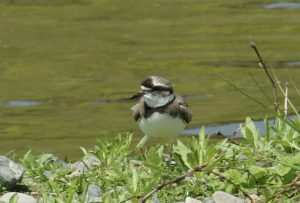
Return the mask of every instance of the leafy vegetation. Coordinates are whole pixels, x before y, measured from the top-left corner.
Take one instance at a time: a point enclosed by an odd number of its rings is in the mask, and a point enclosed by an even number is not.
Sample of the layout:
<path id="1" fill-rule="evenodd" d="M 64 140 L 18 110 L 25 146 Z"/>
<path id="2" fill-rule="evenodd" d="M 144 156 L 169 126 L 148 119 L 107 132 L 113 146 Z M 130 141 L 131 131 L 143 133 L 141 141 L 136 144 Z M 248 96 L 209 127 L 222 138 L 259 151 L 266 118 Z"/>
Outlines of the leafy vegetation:
<path id="1" fill-rule="evenodd" d="M 200 135 L 186 142 L 178 140 L 176 144 L 169 144 L 165 145 L 159 144 L 150 147 L 132 148 L 132 135 L 123 136 L 119 135 L 114 142 L 101 141 L 91 150 L 82 149 L 85 157 L 95 157 L 102 161 L 99 166 L 90 168 L 78 176 L 72 176 L 73 169 L 69 167 L 64 167 L 51 155 L 42 155 L 36 156 L 28 152 L 22 160 L 26 168 L 25 178 L 32 178 L 34 182 L 29 184 L 29 189 L 37 193 L 34 193 L 48 202 L 71 202 L 75 199 L 84 202 L 88 185 L 92 183 L 99 185 L 103 192 L 103 202 L 136 202 L 149 200 L 154 197 L 164 202 L 169 202 L 182 200 L 189 196 L 199 199 L 210 197 L 216 190 L 222 190 L 244 198 L 250 198 L 250 194 L 256 194 L 264 202 L 295 202 L 300 200 L 300 136 L 299 131 L 292 127 L 287 120 L 278 117 L 275 124 L 271 125 L 266 122 L 267 134 L 263 137 L 250 118 L 240 127 L 246 142 L 238 144 L 227 139 L 215 143 L 210 143 L 210 138 L 205 136 L 205 129 L 201 131 Z M 293 124 L 300 126 L 298 119 Z M 45 171 L 50 171 L 50 175 L 45 176 Z"/>
<path id="2" fill-rule="evenodd" d="M 255 56 L 249 48 L 248 43 L 254 39 L 259 44 L 267 63 L 271 62 L 283 81 L 293 79 L 296 86 L 300 86 L 300 69 L 296 66 L 288 66 L 289 62 L 299 61 L 299 34 L 300 12 L 296 9 L 278 9 L 268 10 L 263 7 L 270 0 L 245 0 L 241 1 L 223 0 L 154 0 L 148 1 L 130 0 L 0 0 L 0 7 L 0 88 L 1 102 L 16 100 L 43 101 L 42 106 L 19 107 L 1 105 L 0 128 L 1 135 L 0 150 L 2 154 L 15 149 L 17 154 L 23 154 L 31 148 L 34 153 L 52 152 L 60 157 L 67 157 L 75 160 L 81 155 L 77 149 L 79 144 L 91 149 L 98 137 L 112 141 L 112 136 L 105 136 L 132 130 L 134 133 L 133 142 L 137 142 L 143 136 L 131 118 L 130 109 L 131 103 L 116 103 L 97 105 L 97 101 L 127 97 L 139 90 L 139 82 L 147 75 L 159 75 L 167 78 L 173 83 L 178 94 L 191 96 L 188 101 L 194 116 L 190 127 L 235 121 L 242 121 L 247 115 L 254 119 L 274 116 L 272 112 L 266 111 L 238 93 L 214 73 L 222 74 L 240 88 L 265 104 L 271 106 L 253 84 L 252 78 L 246 74 L 246 69 L 254 76 L 263 89 L 271 95 L 270 87 L 264 74 L 257 66 Z M 300 101 L 291 87 L 290 95 L 297 107 Z"/>

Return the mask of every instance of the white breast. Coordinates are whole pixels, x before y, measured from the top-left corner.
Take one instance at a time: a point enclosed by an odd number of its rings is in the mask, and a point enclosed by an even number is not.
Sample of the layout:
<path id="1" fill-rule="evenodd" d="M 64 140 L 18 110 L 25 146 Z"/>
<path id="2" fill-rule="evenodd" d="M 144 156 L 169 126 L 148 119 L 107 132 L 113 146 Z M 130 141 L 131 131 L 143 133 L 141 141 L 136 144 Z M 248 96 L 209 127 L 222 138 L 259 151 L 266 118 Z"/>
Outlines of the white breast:
<path id="1" fill-rule="evenodd" d="M 185 127 L 185 124 L 183 120 L 179 117 L 173 117 L 167 114 L 163 114 L 155 112 L 151 116 L 146 119 L 147 118 L 141 118 L 138 122 L 139 126 L 144 133 L 145 134 L 149 136 L 158 137 L 174 137 L 178 136 Z"/>

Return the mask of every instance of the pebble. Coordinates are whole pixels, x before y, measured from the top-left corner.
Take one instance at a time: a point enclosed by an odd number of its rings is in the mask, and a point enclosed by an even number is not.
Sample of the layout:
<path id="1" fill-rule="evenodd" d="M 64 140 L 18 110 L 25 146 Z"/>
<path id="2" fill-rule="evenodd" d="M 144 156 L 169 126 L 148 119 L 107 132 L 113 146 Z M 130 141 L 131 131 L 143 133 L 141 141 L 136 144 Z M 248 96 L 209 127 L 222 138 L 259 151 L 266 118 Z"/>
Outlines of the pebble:
<path id="1" fill-rule="evenodd" d="M 13 189 L 16 184 L 16 183 L 21 181 L 24 172 L 24 168 L 22 164 L 13 162 L 4 156 L 0 156 L 0 184 L 2 184 L 9 189 Z"/>
<path id="2" fill-rule="evenodd" d="M 4 194 L 0 199 L 0 201 L 5 203 L 9 203 L 11 198 L 12 198 L 13 195 L 17 194 L 17 201 L 15 202 L 20 203 L 38 203 L 38 201 L 33 197 L 26 194 L 20 193 L 11 192 Z"/>
<path id="3" fill-rule="evenodd" d="M 154 197 L 153 199 L 152 197 L 151 203 L 161 203 L 158 199 Z"/>
<path id="4" fill-rule="evenodd" d="M 236 197 L 228 193 L 222 191 L 218 191 L 214 193 L 212 197 L 215 202 L 216 203 L 246 203 L 243 199 Z"/>
<path id="5" fill-rule="evenodd" d="M 255 195 L 257 194 L 252 194 L 250 195 L 251 199 L 251 201 L 248 197 L 246 200 L 247 203 L 262 203 L 262 201 L 259 196 Z"/>
<path id="6" fill-rule="evenodd" d="M 185 203 L 204 203 L 202 201 L 189 197 L 188 196 L 185 200 Z"/>
<path id="7" fill-rule="evenodd" d="M 22 184 L 24 184 L 28 186 L 30 185 L 34 185 L 34 181 L 33 178 L 23 178 L 22 180 Z"/>
<path id="8" fill-rule="evenodd" d="M 102 192 L 100 187 L 94 184 L 90 184 L 88 188 L 87 197 L 87 201 L 88 203 L 93 202 L 101 202 L 102 200 Z"/>
<path id="9" fill-rule="evenodd" d="M 203 202 L 204 203 L 215 203 L 215 201 L 211 198 L 207 197 L 202 200 Z"/>
<path id="10" fill-rule="evenodd" d="M 97 157 L 95 157 L 91 156 L 93 157 L 88 157 L 82 160 L 83 161 L 78 161 L 72 164 L 73 171 L 71 175 L 70 176 L 72 177 L 81 175 L 84 171 L 88 169 L 93 168 L 96 166 L 100 165 L 101 162 L 100 161 Z"/>
<path id="11" fill-rule="evenodd" d="M 50 179 L 52 175 L 52 172 L 48 170 L 44 170 L 43 173 L 44 176 L 48 179 Z"/>

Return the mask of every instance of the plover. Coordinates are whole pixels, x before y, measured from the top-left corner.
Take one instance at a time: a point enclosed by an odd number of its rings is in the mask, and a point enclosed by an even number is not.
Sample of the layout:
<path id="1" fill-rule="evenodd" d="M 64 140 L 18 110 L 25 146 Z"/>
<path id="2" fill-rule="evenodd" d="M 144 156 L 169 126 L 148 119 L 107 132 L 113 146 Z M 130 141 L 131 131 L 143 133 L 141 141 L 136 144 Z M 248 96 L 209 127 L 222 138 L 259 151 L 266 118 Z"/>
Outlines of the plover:
<path id="1" fill-rule="evenodd" d="M 155 137 L 163 137 L 170 138 L 178 136 L 180 133 L 191 120 L 192 114 L 187 104 L 181 96 L 174 94 L 173 89 L 169 81 L 164 78 L 156 76 L 151 76 L 142 81 L 141 86 L 141 91 L 130 98 L 134 99 L 138 99 L 137 103 L 130 109 L 133 111 L 133 116 L 135 120 L 145 135 Z"/>

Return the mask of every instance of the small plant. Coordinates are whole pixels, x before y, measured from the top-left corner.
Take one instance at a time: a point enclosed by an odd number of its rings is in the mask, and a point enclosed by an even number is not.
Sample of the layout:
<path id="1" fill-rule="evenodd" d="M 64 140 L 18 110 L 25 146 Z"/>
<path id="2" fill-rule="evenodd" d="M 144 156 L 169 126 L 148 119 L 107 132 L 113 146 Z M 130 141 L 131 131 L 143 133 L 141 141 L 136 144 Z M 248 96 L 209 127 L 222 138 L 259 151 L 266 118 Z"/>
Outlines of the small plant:
<path id="1" fill-rule="evenodd" d="M 251 194 L 256 194 L 264 202 L 294 202 L 300 200 L 299 190 L 300 186 L 300 143 L 299 134 L 278 116 L 276 123 L 272 126 L 266 122 L 267 136 L 262 136 L 260 132 L 249 117 L 241 127 L 246 143 L 234 144 L 226 139 L 219 142 L 211 143 L 209 137 L 205 137 L 205 129 L 202 129 L 200 135 L 186 142 L 179 141 L 175 144 L 163 145 L 159 144 L 138 150 L 131 145 L 132 135 L 128 134 L 124 136 L 119 135 L 114 142 L 99 141 L 97 146 L 90 150 L 83 149 L 85 157 L 94 156 L 102 162 L 96 167 L 90 168 L 78 176 L 71 176 L 72 172 L 71 166 L 64 168 L 57 162 L 57 158 L 46 154 L 37 156 L 27 153 L 22 160 L 26 168 L 25 178 L 33 178 L 33 184 L 29 185 L 30 190 L 35 191 L 38 197 L 47 202 L 71 202 L 75 200 L 83 203 L 86 198 L 87 189 L 90 182 L 99 185 L 103 191 L 102 202 L 149 202 L 154 197 L 163 202 L 181 201 L 188 196 L 200 199 L 211 196 L 215 191 L 220 190 L 251 200 Z"/>

